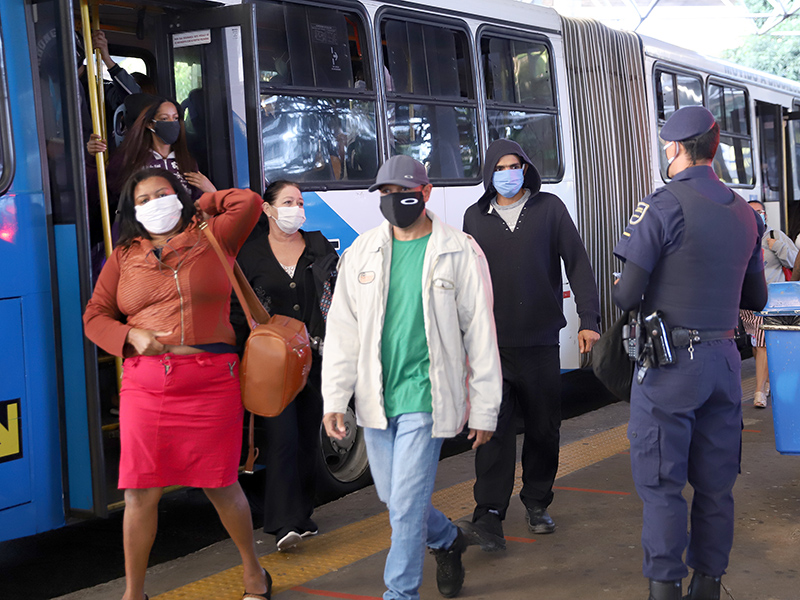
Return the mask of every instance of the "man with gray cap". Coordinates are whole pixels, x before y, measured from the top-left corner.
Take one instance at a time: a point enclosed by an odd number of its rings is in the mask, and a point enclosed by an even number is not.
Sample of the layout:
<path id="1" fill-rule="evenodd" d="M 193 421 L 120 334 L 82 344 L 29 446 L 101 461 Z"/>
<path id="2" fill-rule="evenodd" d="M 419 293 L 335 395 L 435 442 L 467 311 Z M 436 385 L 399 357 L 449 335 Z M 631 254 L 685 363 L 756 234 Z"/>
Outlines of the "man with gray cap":
<path id="1" fill-rule="evenodd" d="M 455 597 L 462 587 L 465 572 L 460 558 L 467 545 L 461 531 L 430 503 L 442 440 L 460 433 L 468 419 L 473 448 L 490 440 L 496 424 L 501 392 L 500 364 L 492 308 L 492 288 L 484 253 L 471 238 L 445 224 L 424 207 L 432 192 L 424 165 L 408 156 L 397 155 L 383 164 L 370 191 L 380 190 L 380 208 L 387 222 L 359 236 L 340 258 L 337 283 L 328 316 L 322 372 L 325 431 L 338 441 L 356 435 L 344 427 L 344 414 L 351 397 L 355 394 L 357 420 L 363 428 L 371 470 L 380 499 L 388 505 L 393 540 L 385 568 L 386 600 L 416 600 L 421 582 L 425 544 L 437 560 L 437 585 L 442 596 Z"/>
<path id="2" fill-rule="evenodd" d="M 740 356 L 733 338 L 740 307 L 760 311 L 767 299 L 761 252 L 762 222 L 745 201 L 719 181 L 711 165 L 719 143 L 719 126 L 706 108 L 695 106 L 681 108 L 668 119 L 661 130 L 668 162 L 667 175 L 672 181 L 640 202 L 614 251 L 625 264 L 613 292 L 614 301 L 625 311 L 639 307 L 649 326 L 644 328 L 660 352 L 641 361 L 632 385 L 629 430 L 633 479 L 643 504 L 642 546 L 644 551 L 643 574 L 650 579 L 650 600 L 682 600 L 682 579 L 693 569 L 688 595 L 689 600 L 719 600 L 720 578 L 725 571 L 733 541 L 734 514 L 732 489 L 739 471 L 742 415 L 741 404 Z M 687 481 L 694 487 L 690 527 L 687 527 L 687 505 L 682 493 Z"/>
<path id="3" fill-rule="evenodd" d="M 552 489 L 558 467 L 561 408 L 559 335 L 566 322 L 563 312 L 562 260 L 575 297 L 580 323 L 578 337 L 580 352 L 588 352 L 599 337 L 599 299 L 593 273 L 584 245 L 564 204 L 557 196 L 541 190 L 541 176 L 518 143 L 500 138 L 488 147 L 484 164 L 484 195 L 465 212 L 463 230 L 473 236 L 486 253 L 494 286 L 495 314 L 503 373 L 503 395 L 496 435 L 476 452 L 475 508 L 471 522 L 462 523 L 472 539 L 487 551 L 505 549 L 505 541 L 502 527 L 514 485 L 516 454 L 515 412 L 517 408 L 524 418 L 525 434 L 522 452 L 522 487 L 520 498 L 525 507 L 528 527 L 535 534 L 551 534 L 556 527 L 547 510 L 554 497 Z"/>

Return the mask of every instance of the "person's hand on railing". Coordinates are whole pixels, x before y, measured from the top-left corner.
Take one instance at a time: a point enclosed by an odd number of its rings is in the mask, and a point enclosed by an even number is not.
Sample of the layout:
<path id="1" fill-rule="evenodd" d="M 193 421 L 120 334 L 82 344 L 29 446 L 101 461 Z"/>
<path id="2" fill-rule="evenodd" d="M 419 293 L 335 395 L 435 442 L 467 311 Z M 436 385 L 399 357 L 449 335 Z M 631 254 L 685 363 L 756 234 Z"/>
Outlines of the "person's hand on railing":
<path id="1" fill-rule="evenodd" d="M 111 57 L 108 48 L 108 44 L 104 32 L 98 29 L 92 32 L 92 41 L 93 47 L 99 51 L 106 68 L 110 70 L 116 64 Z"/>
<path id="2" fill-rule="evenodd" d="M 87 150 L 90 155 L 94 156 L 100 152 L 105 152 L 107 149 L 107 145 L 105 141 L 101 139 L 101 135 L 92 133 L 89 140 L 86 145 Z"/>

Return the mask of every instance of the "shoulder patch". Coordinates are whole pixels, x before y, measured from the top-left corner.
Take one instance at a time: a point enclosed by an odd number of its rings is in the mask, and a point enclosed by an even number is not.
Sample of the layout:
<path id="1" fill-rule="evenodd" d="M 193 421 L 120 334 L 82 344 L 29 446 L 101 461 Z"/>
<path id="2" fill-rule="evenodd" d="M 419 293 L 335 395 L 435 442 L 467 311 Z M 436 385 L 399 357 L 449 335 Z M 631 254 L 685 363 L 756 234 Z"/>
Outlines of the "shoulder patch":
<path id="1" fill-rule="evenodd" d="M 630 219 L 629 224 L 631 225 L 635 225 L 641 222 L 648 210 L 650 206 L 649 204 L 641 200 L 637 205 Z"/>

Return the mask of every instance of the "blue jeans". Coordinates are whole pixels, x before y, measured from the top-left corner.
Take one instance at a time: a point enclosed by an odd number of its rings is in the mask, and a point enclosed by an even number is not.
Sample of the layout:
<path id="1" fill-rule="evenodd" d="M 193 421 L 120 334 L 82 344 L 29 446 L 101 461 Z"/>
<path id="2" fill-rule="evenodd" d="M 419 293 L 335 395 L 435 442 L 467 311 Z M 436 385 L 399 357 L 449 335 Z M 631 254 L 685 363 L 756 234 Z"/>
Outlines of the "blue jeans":
<path id="1" fill-rule="evenodd" d="M 449 548 L 456 538 L 457 528 L 445 515 L 432 506 L 431 499 L 443 439 L 432 437 L 432 415 L 428 413 L 409 413 L 388 419 L 387 429 L 364 428 L 365 438 L 372 476 L 379 496 L 389 509 L 392 537 L 391 545 L 384 572 L 384 580 L 388 590 L 384 593 L 383 600 L 418 600 L 423 570 L 423 562 L 426 546 L 436 549 Z"/>

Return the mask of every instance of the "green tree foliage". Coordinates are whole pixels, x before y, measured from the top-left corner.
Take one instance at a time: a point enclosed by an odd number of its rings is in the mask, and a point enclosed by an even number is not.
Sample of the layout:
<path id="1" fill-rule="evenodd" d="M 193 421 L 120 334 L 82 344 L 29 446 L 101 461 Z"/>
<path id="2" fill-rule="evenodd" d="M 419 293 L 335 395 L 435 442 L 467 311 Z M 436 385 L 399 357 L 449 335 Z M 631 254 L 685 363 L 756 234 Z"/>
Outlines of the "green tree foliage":
<path id="1" fill-rule="evenodd" d="M 739 48 L 728 50 L 723 53 L 723 58 L 739 64 L 794 80 L 800 82 L 800 35 L 780 35 L 781 32 L 796 31 L 800 30 L 800 17 L 795 16 L 787 19 L 768 33 L 763 35 L 751 35 L 747 37 Z M 745 4 L 752 13 L 768 13 L 773 10 L 773 6 L 765 0 L 745 0 Z M 766 22 L 766 18 L 756 19 L 756 26 L 761 27 Z"/>

